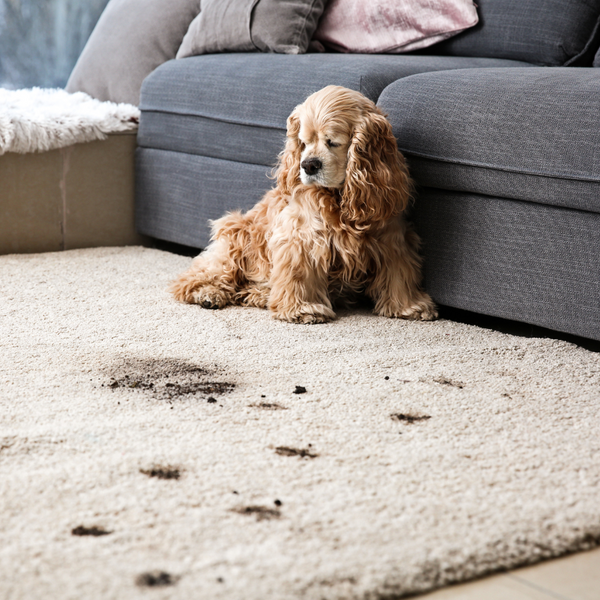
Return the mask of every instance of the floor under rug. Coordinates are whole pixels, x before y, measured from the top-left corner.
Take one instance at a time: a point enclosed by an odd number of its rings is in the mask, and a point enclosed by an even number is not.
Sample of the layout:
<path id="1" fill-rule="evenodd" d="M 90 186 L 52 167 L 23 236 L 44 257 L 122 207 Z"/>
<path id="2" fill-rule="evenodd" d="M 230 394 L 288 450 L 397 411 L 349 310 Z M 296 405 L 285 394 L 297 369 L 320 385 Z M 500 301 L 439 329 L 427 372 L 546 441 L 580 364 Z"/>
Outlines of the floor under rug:
<path id="1" fill-rule="evenodd" d="M 215 312 L 174 302 L 166 291 L 169 282 L 191 259 L 144 248 L 115 248 L 0 257 L 0 582 L 9 599 L 200 598 L 236 600 L 388 600 L 600 544 L 600 355 L 560 340 L 523 338 L 446 320 L 424 323 L 379 318 L 362 309 L 342 311 L 333 323 L 309 326 L 277 322 L 266 311 L 234 307 Z"/>

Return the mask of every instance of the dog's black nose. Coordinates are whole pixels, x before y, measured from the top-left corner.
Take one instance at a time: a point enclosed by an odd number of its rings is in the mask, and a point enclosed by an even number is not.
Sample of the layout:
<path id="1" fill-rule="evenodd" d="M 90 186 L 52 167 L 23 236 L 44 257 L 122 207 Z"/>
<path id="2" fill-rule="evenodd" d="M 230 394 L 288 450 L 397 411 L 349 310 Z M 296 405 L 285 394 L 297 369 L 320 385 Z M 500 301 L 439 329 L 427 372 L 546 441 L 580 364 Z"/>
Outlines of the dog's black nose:
<path id="1" fill-rule="evenodd" d="M 307 175 L 313 175 L 317 173 L 323 166 L 321 161 L 317 158 L 309 158 L 311 159 L 306 159 L 301 162 L 301 166 Z"/>

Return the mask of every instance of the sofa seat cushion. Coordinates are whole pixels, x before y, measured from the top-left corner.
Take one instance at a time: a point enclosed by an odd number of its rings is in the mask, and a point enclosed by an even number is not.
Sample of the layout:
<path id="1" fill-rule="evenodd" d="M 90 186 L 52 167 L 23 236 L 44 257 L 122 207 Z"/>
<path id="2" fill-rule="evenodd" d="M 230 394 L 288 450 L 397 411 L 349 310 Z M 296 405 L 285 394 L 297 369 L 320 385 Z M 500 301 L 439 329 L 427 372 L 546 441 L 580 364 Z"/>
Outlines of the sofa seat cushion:
<path id="1" fill-rule="evenodd" d="M 207 55 L 167 62 L 153 72 L 143 83 L 141 98 L 142 115 L 138 139 L 139 146 L 195 154 L 220 159 L 272 166 L 283 145 L 287 118 L 295 106 L 312 93 L 327 85 L 334 84 L 361 91 L 375 102 L 385 87 L 397 79 L 422 72 L 485 67 L 526 67 L 527 63 L 505 60 L 458 57 L 324 54 L 296 55 L 240 53 Z"/>
<path id="2" fill-rule="evenodd" d="M 379 98 L 379 106 L 388 113 L 400 150 L 407 156 L 413 176 L 421 186 L 528 201 L 589 211 L 600 212 L 600 71 L 592 68 L 542 68 L 500 69 L 479 69 L 420 74 L 400 80 L 388 86 Z"/>

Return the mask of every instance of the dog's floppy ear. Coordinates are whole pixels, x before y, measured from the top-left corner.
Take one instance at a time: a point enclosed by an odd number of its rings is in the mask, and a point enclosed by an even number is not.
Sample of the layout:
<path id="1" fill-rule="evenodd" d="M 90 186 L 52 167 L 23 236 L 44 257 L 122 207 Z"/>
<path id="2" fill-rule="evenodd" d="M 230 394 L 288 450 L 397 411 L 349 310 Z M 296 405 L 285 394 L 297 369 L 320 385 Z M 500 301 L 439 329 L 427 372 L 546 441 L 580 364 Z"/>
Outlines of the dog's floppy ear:
<path id="1" fill-rule="evenodd" d="M 340 207 L 343 215 L 360 228 L 367 228 L 371 223 L 388 219 L 404 210 L 411 199 L 412 185 L 404 159 L 398 150 L 396 141 L 389 122 L 378 109 L 365 113 L 354 132 L 349 150 L 345 182 L 343 187 Z"/>
<path id="2" fill-rule="evenodd" d="M 293 190 L 298 184 L 300 175 L 301 149 L 299 138 L 300 126 L 300 121 L 297 106 L 287 120 L 287 137 L 285 147 L 279 158 L 279 164 L 276 172 L 277 186 L 284 193 L 291 194 Z"/>

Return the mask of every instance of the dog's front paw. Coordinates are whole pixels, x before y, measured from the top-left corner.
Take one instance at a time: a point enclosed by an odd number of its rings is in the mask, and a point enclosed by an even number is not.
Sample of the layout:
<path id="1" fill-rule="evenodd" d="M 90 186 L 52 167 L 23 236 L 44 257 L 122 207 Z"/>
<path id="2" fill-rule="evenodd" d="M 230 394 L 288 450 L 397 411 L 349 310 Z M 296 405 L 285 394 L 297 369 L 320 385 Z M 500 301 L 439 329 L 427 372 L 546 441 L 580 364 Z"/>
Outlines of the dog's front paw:
<path id="1" fill-rule="evenodd" d="M 254 286 L 256 287 L 249 287 L 245 288 L 236 294 L 236 302 L 245 306 L 261 308 L 267 308 L 269 300 L 270 289 L 266 287 Z"/>
<path id="2" fill-rule="evenodd" d="M 272 314 L 277 319 L 293 323 L 310 324 L 323 323 L 335 319 L 336 315 L 332 309 L 322 304 L 311 304 L 305 303 L 286 311 L 276 311 Z"/>
<path id="3" fill-rule="evenodd" d="M 197 304 L 206 309 L 217 309 L 222 308 L 229 303 L 229 298 L 225 291 L 216 287 L 211 285 L 207 285 L 195 290 L 192 294 L 192 302 Z"/>
<path id="4" fill-rule="evenodd" d="M 389 302 L 376 307 L 375 313 L 382 316 L 393 318 L 399 318 L 411 320 L 419 320 L 430 321 L 438 318 L 438 314 L 437 309 L 434 303 L 428 295 L 424 294 L 422 296 L 414 300 L 407 305 L 399 306 L 397 303 Z"/>
<path id="5" fill-rule="evenodd" d="M 417 320 L 430 321 L 438 319 L 438 312 L 432 301 L 427 302 L 423 301 L 424 302 L 418 302 L 403 310 L 402 313 L 401 318 L 413 320 Z"/>

